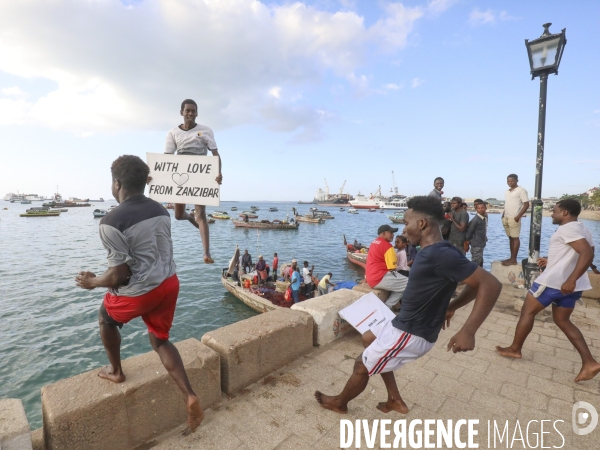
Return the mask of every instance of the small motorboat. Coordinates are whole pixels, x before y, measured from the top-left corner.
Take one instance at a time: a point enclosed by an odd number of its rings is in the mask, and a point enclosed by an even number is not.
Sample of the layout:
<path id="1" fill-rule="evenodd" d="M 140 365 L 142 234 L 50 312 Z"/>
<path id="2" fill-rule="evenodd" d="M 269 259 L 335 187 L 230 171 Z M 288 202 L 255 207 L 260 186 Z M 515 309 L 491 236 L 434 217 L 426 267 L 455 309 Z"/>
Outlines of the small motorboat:
<path id="1" fill-rule="evenodd" d="M 278 211 L 278 208 L 276 207 L 270 207 L 269 210 L 270 212 L 274 212 Z"/>
<path id="2" fill-rule="evenodd" d="M 259 209 L 258 207 L 254 206 L 250 206 L 250 209 L 254 211 L 258 211 Z"/>
<path id="3" fill-rule="evenodd" d="M 258 215 L 253 211 L 242 211 L 238 216 L 244 218 L 246 216 L 249 218 L 258 218 Z"/>
<path id="4" fill-rule="evenodd" d="M 231 211 L 236 211 L 239 209 L 235 206 L 233 206 L 232 208 L 231 206 Z"/>
<path id="5" fill-rule="evenodd" d="M 340 211 L 345 211 L 345 208 L 341 207 L 340 206 Z"/>
<path id="6" fill-rule="evenodd" d="M 319 208 L 314 207 L 309 208 L 310 211 L 315 211 Z"/>
<path id="7" fill-rule="evenodd" d="M 213 218 L 211 217 L 207 219 L 207 222 L 208 224 L 212 224 L 216 222 L 217 221 Z"/>
<path id="8" fill-rule="evenodd" d="M 359 214 L 358 210 L 353 208 L 350 208 L 348 211 L 348 213 L 353 214 Z"/>
<path id="9" fill-rule="evenodd" d="M 208 215 L 210 217 L 215 219 L 228 220 L 231 218 L 227 212 L 223 211 L 214 211 L 213 213 Z"/>
<path id="10" fill-rule="evenodd" d="M 42 207 L 38 208 L 35 208 L 27 209 L 25 214 L 20 214 L 20 217 L 56 217 L 60 215 L 60 211 L 51 211 L 47 208 Z"/>
<path id="11" fill-rule="evenodd" d="M 392 215 L 390 215 L 388 216 L 390 220 L 394 223 L 398 223 L 403 224 L 404 222 L 404 211 L 397 211 Z"/>
<path id="12" fill-rule="evenodd" d="M 96 209 L 93 212 L 93 213 L 94 218 L 101 218 L 107 215 L 108 212 L 106 210 Z"/>
<path id="13" fill-rule="evenodd" d="M 375 212 L 378 210 L 374 208 L 370 208 L 369 207 L 368 212 Z"/>

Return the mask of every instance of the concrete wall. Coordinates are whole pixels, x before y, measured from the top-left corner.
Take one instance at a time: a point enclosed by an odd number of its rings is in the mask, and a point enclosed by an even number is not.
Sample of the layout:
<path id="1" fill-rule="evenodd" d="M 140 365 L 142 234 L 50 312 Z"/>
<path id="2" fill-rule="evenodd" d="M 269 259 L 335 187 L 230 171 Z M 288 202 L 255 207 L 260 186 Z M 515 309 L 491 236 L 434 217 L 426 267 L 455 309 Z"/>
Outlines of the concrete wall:
<path id="1" fill-rule="evenodd" d="M 313 347 L 313 319 L 309 314 L 284 308 L 276 309 L 207 333 L 202 338 L 202 342 L 219 354 L 221 366 L 221 387 L 223 391 L 229 394 L 241 389 L 277 369 L 289 363 L 298 357 L 311 351 Z"/>
<path id="2" fill-rule="evenodd" d="M 341 289 L 331 293 L 301 302 L 292 306 L 291 309 L 305 312 L 311 315 L 314 321 L 313 336 L 313 345 L 318 346 L 325 345 L 350 332 L 354 331 L 354 328 L 339 316 L 338 312 L 342 309 L 360 299 L 364 294 L 361 292 L 345 289 Z"/>
<path id="3" fill-rule="evenodd" d="M 352 288 L 353 291 L 361 292 L 365 294 L 372 292 L 379 298 L 384 302 L 389 298 L 390 292 L 381 289 L 377 289 L 371 288 L 367 283 L 363 283 L 357 285 Z"/>
<path id="4" fill-rule="evenodd" d="M 4 399 L 0 401 L 0 449 L 5 450 L 32 450 L 32 444 L 29 424 L 22 403 L 21 399 Z"/>
<path id="5" fill-rule="evenodd" d="M 521 265 L 507 266 L 503 266 L 500 261 L 492 261 L 491 274 L 494 275 L 502 284 L 524 285 L 524 277 Z M 583 297 L 596 299 L 600 299 L 600 274 L 595 274 L 591 271 L 588 271 L 589 278 L 592 285 L 592 289 L 583 292 Z"/>
<path id="6" fill-rule="evenodd" d="M 117 384 L 98 378 L 98 369 L 42 387 L 42 404 L 44 436 L 47 450 L 107 449 L 116 450 L 134 448 L 185 422 L 187 417 L 182 394 L 164 368 L 155 351 L 123 360 L 123 370 L 128 379 L 123 383 Z M 177 344 L 190 381 L 204 408 L 209 407 L 221 399 L 219 355 L 195 339 L 188 339 Z"/>

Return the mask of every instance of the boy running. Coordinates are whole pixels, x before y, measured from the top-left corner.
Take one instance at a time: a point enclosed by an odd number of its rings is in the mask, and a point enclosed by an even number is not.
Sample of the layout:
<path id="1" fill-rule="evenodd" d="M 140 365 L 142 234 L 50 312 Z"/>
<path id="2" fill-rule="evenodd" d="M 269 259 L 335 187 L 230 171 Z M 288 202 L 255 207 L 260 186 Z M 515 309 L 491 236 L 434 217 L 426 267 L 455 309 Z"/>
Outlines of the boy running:
<path id="1" fill-rule="evenodd" d="M 581 209 L 580 203 L 573 199 L 560 200 L 555 206 L 552 215 L 552 223 L 560 225 L 549 241 L 548 258 L 539 258 L 538 265 L 545 268 L 544 272 L 535 280 L 527 294 L 516 329 L 512 345 L 505 348 L 497 346 L 496 351 L 504 357 L 520 358 L 523 345 L 533 326 L 535 316 L 551 304 L 554 322 L 568 338 L 582 358 L 582 369 L 574 381 L 578 382 L 593 379 L 600 371 L 600 364 L 593 357 L 581 332 L 570 320 L 576 302 L 581 296 L 583 291 L 591 288 L 587 270 L 593 259 L 594 250 L 592 236 L 589 230 L 577 219 Z"/>
<path id="2" fill-rule="evenodd" d="M 220 184 L 222 183 L 221 164 L 221 160 L 214 137 L 213 131 L 208 127 L 196 123 L 197 111 L 197 105 L 195 101 L 187 99 L 182 102 L 180 113 L 184 120 L 184 123 L 170 130 L 166 138 L 165 150 L 165 154 L 191 155 L 206 156 L 209 149 L 213 156 L 219 156 L 219 173 L 215 180 Z M 204 205 L 195 205 L 195 214 L 193 215 L 186 213 L 185 208 L 186 204 L 175 204 L 175 218 L 178 220 L 187 220 L 199 230 L 203 245 L 204 255 L 204 263 L 211 264 L 215 262 L 210 256 L 209 231 Z"/>
<path id="3" fill-rule="evenodd" d="M 381 374 L 388 393 L 387 401 L 379 403 L 377 409 L 386 413 L 393 410 L 405 414 L 409 409 L 400 396 L 393 371 L 423 356 L 433 347 L 443 326 L 448 325 L 456 310 L 475 300 L 472 312 L 461 329 L 450 340 L 446 349 L 455 353 L 472 350 L 475 345 L 475 333 L 491 311 L 501 291 L 501 285 L 497 279 L 467 259 L 450 243 L 441 239 L 440 224 L 444 217 L 442 205 L 437 198 L 429 197 L 414 197 L 408 201 L 408 209 L 404 216 L 405 222 L 404 234 L 412 244 L 421 246 L 410 273 L 400 312 L 393 321 L 388 321 L 376 336 L 369 330 L 362 337 L 365 350 L 356 360 L 353 373 L 341 393 L 335 396 L 328 396 L 316 390 L 315 397 L 322 407 L 343 414 L 347 413 L 349 402 L 363 392 L 369 381 L 370 376 Z M 460 280 L 467 284 L 455 300 L 449 301 Z"/>

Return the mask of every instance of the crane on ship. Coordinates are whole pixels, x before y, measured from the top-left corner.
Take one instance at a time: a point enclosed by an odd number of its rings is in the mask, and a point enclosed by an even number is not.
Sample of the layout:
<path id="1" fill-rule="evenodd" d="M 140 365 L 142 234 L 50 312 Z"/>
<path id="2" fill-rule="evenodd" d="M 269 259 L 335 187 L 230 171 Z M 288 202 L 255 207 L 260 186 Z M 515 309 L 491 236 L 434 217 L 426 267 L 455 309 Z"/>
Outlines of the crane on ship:
<path id="1" fill-rule="evenodd" d="M 339 193 L 340 198 L 343 194 L 343 190 L 346 184 L 346 180 L 345 180 L 342 185 L 339 192 Z"/>
<path id="2" fill-rule="evenodd" d="M 394 171 L 391 172 L 392 175 L 393 191 L 392 190 L 391 188 L 390 193 L 391 191 L 395 195 L 399 195 L 398 189 L 396 185 L 394 173 Z"/>
<path id="3" fill-rule="evenodd" d="M 325 183 L 326 191 L 326 197 L 328 200 L 329 196 L 329 187 L 327 183 L 326 179 L 324 179 Z"/>

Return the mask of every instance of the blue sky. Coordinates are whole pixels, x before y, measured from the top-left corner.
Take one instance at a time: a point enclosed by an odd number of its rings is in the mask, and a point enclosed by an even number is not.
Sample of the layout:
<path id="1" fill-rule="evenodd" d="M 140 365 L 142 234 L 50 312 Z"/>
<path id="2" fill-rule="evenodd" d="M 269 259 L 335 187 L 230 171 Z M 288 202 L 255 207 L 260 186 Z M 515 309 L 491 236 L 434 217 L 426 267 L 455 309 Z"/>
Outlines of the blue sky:
<path id="1" fill-rule="evenodd" d="M 506 174 L 517 172 L 523 186 L 533 193 L 539 82 L 531 80 L 524 40 L 538 38 L 544 22 L 552 22 L 551 32 L 566 28 L 568 41 L 558 76 L 549 78 L 543 196 L 559 196 L 564 193 L 579 193 L 600 183 L 600 62 L 597 44 L 600 40 L 600 2 L 529 1 L 525 2 L 461 0 L 404 1 L 318 0 L 309 2 L 165 0 L 32 1 L 0 3 L 0 194 L 17 191 L 50 195 L 57 184 L 63 196 L 110 197 L 110 164 L 118 155 L 163 151 L 166 131 L 180 123 L 179 104 L 185 98 L 193 98 L 200 104 L 198 122 L 213 127 L 223 161 L 222 200 L 309 200 L 326 179 L 333 193 L 347 180 L 345 193 L 390 191 L 392 169 L 400 192 L 409 195 L 426 194 L 437 175 L 446 178 L 445 196 L 503 198 Z"/>

